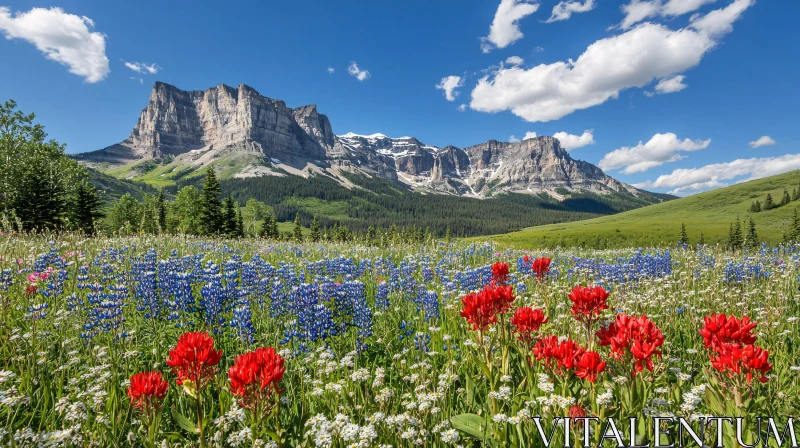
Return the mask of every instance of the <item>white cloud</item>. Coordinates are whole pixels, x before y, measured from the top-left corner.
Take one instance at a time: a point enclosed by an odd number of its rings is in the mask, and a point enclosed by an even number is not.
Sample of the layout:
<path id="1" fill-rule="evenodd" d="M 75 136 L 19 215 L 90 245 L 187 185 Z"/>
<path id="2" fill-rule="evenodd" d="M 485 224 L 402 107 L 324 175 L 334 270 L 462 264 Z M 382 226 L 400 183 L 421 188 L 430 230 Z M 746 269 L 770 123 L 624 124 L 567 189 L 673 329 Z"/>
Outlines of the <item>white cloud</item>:
<path id="1" fill-rule="evenodd" d="M 157 64 L 153 63 L 154 64 L 148 65 L 143 63 L 135 62 L 129 62 L 125 61 L 124 63 L 126 67 L 138 73 L 156 74 L 160 68 Z"/>
<path id="2" fill-rule="evenodd" d="M 367 79 L 371 76 L 369 71 L 360 69 L 355 61 L 351 61 L 351 62 L 348 68 L 348 73 L 353 76 L 357 78 L 359 81 L 363 81 Z"/>
<path id="3" fill-rule="evenodd" d="M 49 59 L 60 63 L 68 67 L 70 72 L 82 77 L 89 83 L 95 83 L 105 79 L 110 71 L 108 58 L 105 53 L 105 34 L 89 30 L 94 27 L 94 22 L 87 17 L 68 14 L 59 8 L 33 8 L 27 12 L 18 12 L 14 18 L 7 7 L 0 7 L 0 29 L 4 32 L 7 39 L 22 39 L 31 43 Z"/>
<path id="4" fill-rule="evenodd" d="M 670 78 L 662 78 L 655 87 L 655 92 L 659 94 L 675 93 L 683 90 L 689 86 L 683 83 L 686 77 L 683 75 L 678 75 Z"/>
<path id="5" fill-rule="evenodd" d="M 532 139 L 537 137 L 537 133 L 532 131 L 527 131 L 523 139 L 524 140 Z"/>
<path id="6" fill-rule="evenodd" d="M 582 135 L 575 135 L 564 132 L 557 132 L 552 136 L 560 141 L 561 147 L 568 151 L 586 146 L 596 144 L 591 130 L 585 130 Z"/>
<path id="7" fill-rule="evenodd" d="M 549 23 L 557 21 L 561 21 L 570 19 L 573 13 L 582 13 L 590 11 L 596 6 L 594 0 L 585 0 L 582 4 L 580 0 L 566 1 L 568 0 L 562 0 L 557 4 L 555 5 L 552 11 L 551 16 L 546 22 Z"/>
<path id="8" fill-rule="evenodd" d="M 720 182 L 716 180 L 712 180 L 705 182 L 700 182 L 676 188 L 667 192 L 671 194 L 680 196 L 707 191 L 728 186 L 730 184 L 726 183 Z"/>
<path id="9" fill-rule="evenodd" d="M 699 168 L 685 169 L 678 169 L 669 174 L 659 176 L 655 181 L 649 181 L 635 185 L 640 188 L 673 188 L 673 192 L 680 193 L 712 188 L 725 185 L 720 181 L 732 180 L 737 178 L 746 177 L 738 182 L 742 182 L 762 178 L 800 169 L 800 154 L 788 154 L 783 156 L 763 158 L 739 159 L 730 162 L 707 165 Z"/>
<path id="10" fill-rule="evenodd" d="M 141 83 L 139 84 L 143 84 L 143 79 L 141 78 L 134 77 L 130 77 L 131 80 L 138 81 Z"/>
<path id="11" fill-rule="evenodd" d="M 516 65 L 520 65 L 524 63 L 524 59 L 518 56 L 510 56 L 504 61 L 508 64 L 516 66 Z"/>
<path id="12" fill-rule="evenodd" d="M 777 142 L 769 136 L 763 136 L 758 139 L 749 143 L 750 148 L 758 148 L 764 146 L 768 146 L 775 145 Z"/>
<path id="13" fill-rule="evenodd" d="M 335 69 L 333 67 L 329 67 L 328 66 L 327 71 L 329 74 L 333 74 L 335 73 Z"/>
<path id="14" fill-rule="evenodd" d="M 748 8 L 756 1 L 754 0 L 736 0 L 725 8 L 714 10 L 703 16 L 692 17 L 690 26 L 700 32 L 715 37 L 719 37 L 732 31 L 732 25 L 743 13 Z"/>
<path id="15" fill-rule="evenodd" d="M 457 109 L 459 112 L 463 112 L 467 109 L 467 105 L 465 104 L 460 104 Z"/>
<path id="16" fill-rule="evenodd" d="M 452 75 L 442 78 L 440 83 L 435 86 L 437 90 L 438 89 L 443 90 L 447 101 L 454 101 L 460 93 L 456 89 L 463 86 L 465 81 L 462 77 Z"/>
<path id="17" fill-rule="evenodd" d="M 622 90 L 635 87 L 642 87 L 656 79 L 671 77 L 699 64 L 703 57 L 717 45 L 718 33 L 710 31 L 723 29 L 721 16 L 733 22 L 741 15 L 742 8 L 751 5 L 754 0 L 735 0 L 723 10 L 736 12 L 716 13 L 712 26 L 703 18 L 697 19 L 687 28 L 672 30 L 661 24 L 644 23 L 626 32 L 594 42 L 575 60 L 540 65 L 527 69 L 516 67 L 502 67 L 483 77 L 472 91 L 470 108 L 485 112 L 497 112 L 507 110 L 530 122 L 557 120 L 575 111 L 590 108 L 617 97 Z"/>
<path id="18" fill-rule="evenodd" d="M 631 2 L 621 7 L 625 17 L 618 27 L 624 30 L 628 29 L 634 25 L 649 18 L 660 16 L 661 17 L 674 17 L 686 14 L 697 10 L 707 4 L 716 2 L 716 0 L 670 0 L 663 4 L 661 0 L 631 0 Z"/>
<path id="19" fill-rule="evenodd" d="M 511 143 L 515 143 L 521 141 L 513 135 L 511 135 L 508 140 Z"/>
<path id="20" fill-rule="evenodd" d="M 600 161 L 598 165 L 602 170 L 608 170 L 624 168 L 623 173 L 628 174 L 638 173 L 663 164 L 680 160 L 684 158 L 679 152 L 694 151 L 707 148 L 711 140 L 695 140 L 687 139 L 681 140 L 673 133 L 658 134 L 654 135 L 648 142 L 644 144 L 640 141 L 636 147 L 623 147 L 607 153 Z"/>
<path id="21" fill-rule="evenodd" d="M 540 5 L 534 2 L 528 2 L 525 0 L 501 0 L 490 28 L 489 36 L 482 38 L 481 50 L 485 53 L 491 51 L 492 47 L 503 48 L 522 38 L 524 35 L 520 30 L 517 22 L 522 19 L 534 13 L 538 10 Z"/>

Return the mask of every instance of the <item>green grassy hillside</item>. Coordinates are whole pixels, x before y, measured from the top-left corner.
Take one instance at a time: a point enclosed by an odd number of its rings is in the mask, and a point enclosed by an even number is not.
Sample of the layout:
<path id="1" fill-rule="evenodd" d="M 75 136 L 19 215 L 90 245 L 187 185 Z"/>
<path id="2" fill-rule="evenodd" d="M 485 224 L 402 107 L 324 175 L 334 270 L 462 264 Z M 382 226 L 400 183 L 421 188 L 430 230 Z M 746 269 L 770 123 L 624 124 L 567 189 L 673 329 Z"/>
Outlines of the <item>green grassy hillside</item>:
<path id="1" fill-rule="evenodd" d="M 795 208 L 800 208 L 800 201 L 793 201 L 787 205 L 770 210 L 753 213 L 749 211 L 753 201 L 758 200 L 763 204 L 769 192 L 778 204 L 786 188 L 790 194 L 800 181 L 800 170 L 757 180 L 613 215 L 582 221 L 532 227 L 491 238 L 503 245 L 519 247 L 550 247 L 559 246 L 614 247 L 670 244 L 680 240 L 681 223 L 685 223 L 690 243 L 698 242 L 702 231 L 706 242 L 718 242 L 726 240 L 730 224 L 740 217 L 744 231 L 750 218 L 754 218 L 759 238 L 769 242 L 779 242 L 791 222 Z"/>

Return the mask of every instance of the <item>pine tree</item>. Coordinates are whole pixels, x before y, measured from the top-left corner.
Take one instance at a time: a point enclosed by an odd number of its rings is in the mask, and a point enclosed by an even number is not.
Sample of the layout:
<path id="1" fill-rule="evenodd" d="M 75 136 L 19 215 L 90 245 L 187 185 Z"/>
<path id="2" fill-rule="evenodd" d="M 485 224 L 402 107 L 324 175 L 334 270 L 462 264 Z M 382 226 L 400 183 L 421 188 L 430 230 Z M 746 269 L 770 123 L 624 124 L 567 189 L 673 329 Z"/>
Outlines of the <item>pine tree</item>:
<path id="1" fill-rule="evenodd" d="M 762 209 L 761 204 L 759 200 L 756 200 L 754 203 L 754 212 L 761 212 Z"/>
<path id="2" fill-rule="evenodd" d="M 756 248 L 759 244 L 758 237 L 754 220 L 750 218 L 748 227 L 747 242 L 747 246 L 751 248 Z"/>
<path id="3" fill-rule="evenodd" d="M 164 190 L 165 189 L 161 188 L 157 199 L 158 219 L 158 223 L 160 232 L 166 232 L 167 228 L 167 214 Z"/>
<path id="4" fill-rule="evenodd" d="M 772 197 L 770 193 L 768 193 L 764 204 L 762 208 L 764 210 L 770 210 L 774 207 L 774 203 Z"/>
<path id="5" fill-rule="evenodd" d="M 310 237 L 312 242 L 317 242 L 321 240 L 321 235 L 319 223 L 315 214 L 314 217 L 310 227 Z"/>
<path id="6" fill-rule="evenodd" d="M 750 207 L 749 211 L 754 213 L 758 211 L 756 209 L 756 205 L 755 201 L 751 203 L 751 207 Z"/>
<path id="7" fill-rule="evenodd" d="M 800 242 L 800 215 L 798 215 L 798 211 L 796 207 L 793 212 L 793 217 L 792 221 L 790 225 L 789 231 L 784 233 L 784 241 L 789 242 L 795 243 Z"/>
<path id="8" fill-rule="evenodd" d="M 798 194 L 798 189 L 796 188 L 794 188 L 792 194 L 792 201 L 795 201 L 799 199 Z"/>
<path id="9" fill-rule="evenodd" d="M 236 226 L 235 235 L 238 237 L 244 237 L 245 233 L 244 228 L 245 228 L 244 221 L 241 209 L 237 209 L 236 222 Z"/>
<path id="10" fill-rule="evenodd" d="M 731 225 L 731 229 L 729 241 L 729 247 L 734 250 L 743 248 L 744 239 L 741 227 L 741 223 L 737 215 L 737 221 Z"/>
<path id="11" fill-rule="evenodd" d="M 681 223 L 681 230 L 680 243 L 684 244 L 688 244 L 688 236 L 686 230 L 685 223 Z"/>
<path id="12" fill-rule="evenodd" d="M 200 216 L 203 235 L 214 235 L 224 231 L 223 222 L 223 216 L 219 196 L 221 192 L 220 185 L 213 167 L 209 167 L 203 188 L 200 200 Z"/>
<path id="13" fill-rule="evenodd" d="M 704 246 L 706 243 L 704 238 L 704 234 L 701 230 L 700 235 L 699 241 L 698 243 L 700 246 Z"/>
<path id="14" fill-rule="evenodd" d="M 791 202 L 791 198 L 790 195 L 786 189 L 784 189 L 783 196 L 783 197 L 780 204 L 781 206 L 786 205 Z"/>
<path id="15" fill-rule="evenodd" d="M 74 225 L 80 230 L 87 234 L 92 235 L 95 233 L 95 229 L 96 221 L 104 216 L 100 210 L 101 206 L 101 202 L 95 188 L 87 182 L 83 182 L 79 186 L 76 192 L 76 196 L 72 212 L 72 220 Z"/>
<path id="16" fill-rule="evenodd" d="M 292 235 L 293 239 L 297 242 L 301 242 L 303 238 L 302 233 L 302 229 L 300 221 L 299 214 L 296 214 L 294 222 L 294 226 Z"/>
<path id="17" fill-rule="evenodd" d="M 448 244 L 452 241 L 452 237 L 451 228 L 449 224 L 448 223 L 446 230 L 445 236 L 445 240 Z"/>
<path id="18" fill-rule="evenodd" d="M 222 232 L 226 234 L 231 236 L 235 235 L 237 226 L 237 218 L 236 209 L 238 208 L 235 203 L 230 194 L 226 199 L 224 203 L 223 225 Z"/>

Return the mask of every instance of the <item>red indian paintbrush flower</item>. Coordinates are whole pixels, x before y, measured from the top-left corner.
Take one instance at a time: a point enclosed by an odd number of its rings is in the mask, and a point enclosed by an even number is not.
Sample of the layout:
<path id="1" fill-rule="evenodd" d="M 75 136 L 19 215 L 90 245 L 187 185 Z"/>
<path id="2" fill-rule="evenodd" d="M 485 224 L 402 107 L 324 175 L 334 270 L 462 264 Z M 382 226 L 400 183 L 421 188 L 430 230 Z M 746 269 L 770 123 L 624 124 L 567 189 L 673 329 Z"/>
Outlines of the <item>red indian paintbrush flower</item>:
<path id="1" fill-rule="evenodd" d="M 630 317 L 621 312 L 606 328 L 601 328 L 596 334 L 600 346 L 609 346 L 611 350 L 611 357 L 620 360 L 630 354 L 634 363 L 632 374 L 634 376 L 645 368 L 652 371 L 653 367 L 653 356 L 661 357 L 662 352 L 658 348 L 664 344 L 664 336 L 660 329 L 644 315 L 640 317 Z"/>
<path id="2" fill-rule="evenodd" d="M 509 311 L 514 300 L 513 290 L 511 286 L 506 285 L 488 284 L 480 292 L 468 294 L 462 298 L 462 310 L 460 314 L 471 324 L 473 330 L 483 331 L 497 322 L 498 315 Z"/>
<path id="3" fill-rule="evenodd" d="M 511 324 L 514 326 L 513 331 L 517 332 L 519 340 L 528 341 L 532 338 L 532 333 L 538 331 L 542 325 L 548 322 L 548 318 L 546 317 L 541 309 L 533 309 L 529 307 L 520 307 L 514 314 L 510 320 Z"/>
<path id="4" fill-rule="evenodd" d="M 552 369 L 557 363 L 560 356 L 558 351 L 559 347 L 559 341 L 557 336 L 553 335 L 549 336 L 546 336 L 538 340 L 534 346 L 532 351 L 537 361 L 545 361 L 545 364 Z"/>
<path id="5" fill-rule="evenodd" d="M 532 265 L 532 271 L 536 274 L 537 278 L 543 278 L 549 271 L 551 262 L 550 258 L 543 257 L 535 260 Z"/>
<path id="6" fill-rule="evenodd" d="M 228 376 L 230 381 L 232 394 L 241 398 L 240 406 L 254 410 L 258 409 L 264 410 L 272 393 L 282 394 L 279 384 L 285 372 L 284 361 L 282 357 L 274 351 L 273 347 L 268 348 L 259 348 L 254 351 L 237 356 L 233 366 L 228 369 Z"/>
<path id="7" fill-rule="evenodd" d="M 508 279 L 509 269 L 509 265 L 501 262 L 497 262 L 492 265 L 492 282 L 497 283 L 504 284 Z"/>
<path id="8" fill-rule="evenodd" d="M 606 362 L 602 360 L 599 354 L 593 351 L 588 351 L 583 353 L 578 361 L 575 371 L 576 376 L 582 379 L 585 379 L 593 383 L 597 380 L 599 374 L 605 370 Z"/>
<path id="9" fill-rule="evenodd" d="M 704 317 L 704 327 L 698 331 L 703 337 L 705 348 L 711 348 L 716 351 L 723 351 L 726 346 L 734 345 L 738 347 L 754 344 L 757 338 L 750 331 L 757 326 L 757 322 L 752 322 L 748 316 L 745 316 L 740 319 L 734 316 L 727 316 L 723 313 Z"/>
<path id="10" fill-rule="evenodd" d="M 571 312 L 577 320 L 582 321 L 589 320 L 601 314 L 603 310 L 608 309 L 607 299 L 610 293 L 600 286 L 590 287 L 586 287 L 576 286 L 568 296 L 573 303 Z"/>
<path id="11" fill-rule="evenodd" d="M 574 370 L 579 366 L 580 361 L 586 352 L 586 350 L 573 340 L 567 339 L 560 341 L 557 336 L 547 336 L 537 341 L 532 350 L 536 360 L 543 361 L 548 368 L 553 369 L 559 374 L 563 374 L 565 371 Z"/>
<path id="12" fill-rule="evenodd" d="M 160 372 L 143 372 L 132 375 L 130 379 L 130 384 L 127 389 L 127 393 L 130 398 L 133 407 L 148 414 L 153 410 L 161 407 L 169 387 L 169 383 L 164 380 Z"/>
<path id="13" fill-rule="evenodd" d="M 768 362 L 769 352 L 761 348 L 751 344 L 744 347 L 732 346 L 726 346 L 723 352 L 716 355 L 716 357 L 712 357 L 711 365 L 715 369 L 722 372 L 726 372 L 731 376 L 744 374 L 748 383 L 750 383 L 755 375 L 757 380 L 763 383 L 768 381 L 767 373 L 771 371 L 773 365 Z"/>
<path id="14" fill-rule="evenodd" d="M 215 367 L 221 359 L 222 351 L 214 349 L 214 339 L 205 332 L 187 332 L 180 336 L 174 349 L 170 351 L 166 364 L 172 368 L 177 377 L 176 383 L 181 386 L 187 381 L 192 382 L 198 391 L 203 389 L 215 374 Z"/>

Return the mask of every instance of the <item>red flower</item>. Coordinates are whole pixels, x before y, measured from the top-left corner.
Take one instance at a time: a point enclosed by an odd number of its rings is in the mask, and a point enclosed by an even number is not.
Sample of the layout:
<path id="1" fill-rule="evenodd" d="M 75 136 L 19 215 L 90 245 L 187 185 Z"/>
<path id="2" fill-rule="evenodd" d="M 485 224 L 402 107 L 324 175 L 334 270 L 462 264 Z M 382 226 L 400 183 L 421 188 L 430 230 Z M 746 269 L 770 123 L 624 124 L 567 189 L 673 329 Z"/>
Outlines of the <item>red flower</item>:
<path id="1" fill-rule="evenodd" d="M 497 262 L 492 265 L 492 281 L 496 283 L 505 283 L 508 279 L 509 269 L 509 265 L 501 262 Z"/>
<path id="2" fill-rule="evenodd" d="M 35 294 L 37 291 L 37 285 L 34 283 L 27 285 L 25 291 L 26 295 L 30 296 Z"/>
<path id="3" fill-rule="evenodd" d="M 606 302 L 610 293 L 600 286 L 590 287 L 586 287 L 576 286 L 568 296 L 573 303 L 571 313 L 580 321 L 591 320 L 594 316 L 599 315 L 605 310 L 609 308 Z"/>
<path id="4" fill-rule="evenodd" d="M 653 367 L 652 356 L 660 357 L 662 353 L 658 348 L 664 343 L 664 336 L 660 329 L 644 315 L 640 317 L 630 317 L 620 312 L 617 316 L 615 321 L 611 322 L 607 328 L 601 328 L 596 334 L 600 346 L 611 346 L 611 357 L 619 360 L 628 355 L 633 358 L 634 366 L 633 372 L 634 376 L 645 368 L 652 371 Z"/>
<path id="5" fill-rule="evenodd" d="M 772 364 L 768 363 L 769 352 L 755 345 L 748 345 L 742 348 L 741 347 L 729 345 L 723 352 L 712 358 L 711 364 L 713 368 L 722 372 L 728 372 L 729 376 L 744 374 L 748 383 L 750 383 L 754 375 L 760 382 L 764 383 L 768 381 L 766 375 L 772 368 Z"/>
<path id="6" fill-rule="evenodd" d="M 274 391 L 277 395 L 283 393 L 278 386 L 285 372 L 284 361 L 280 355 L 275 352 L 273 347 L 259 348 L 254 351 L 237 356 L 233 366 L 228 369 L 228 376 L 230 381 L 232 394 L 241 398 L 240 404 L 244 407 L 252 409 L 258 408 L 260 404 L 264 404 Z"/>
<path id="7" fill-rule="evenodd" d="M 604 371 L 606 366 L 606 362 L 602 360 L 598 353 L 592 351 L 588 351 L 583 353 L 579 360 L 575 373 L 579 378 L 589 380 L 592 384 L 597 380 L 598 374 Z"/>
<path id="8" fill-rule="evenodd" d="M 484 287 L 484 289 L 476 293 L 472 293 L 468 294 L 462 298 L 462 307 L 461 316 L 466 318 L 467 322 L 471 324 L 473 330 L 485 331 L 491 325 L 496 323 L 498 315 L 509 311 L 514 300 L 513 290 L 511 286 L 490 284 Z"/>
<path id="9" fill-rule="evenodd" d="M 581 406 L 575 405 L 570 407 L 569 412 L 569 416 L 573 421 L 578 418 L 586 417 L 586 412 Z"/>
<path id="10" fill-rule="evenodd" d="M 541 278 L 545 276 L 549 271 L 551 262 L 550 258 L 543 257 L 535 260 L 532 265 L 532 271 L 537 274 L 537 278 Z"/>
<path id="11" fill-rule="evenodd" d="M 524 307 L 517 309 L 510 321 L 514 328 L 513 330 L 519 333 L 518 339 L 523 340 L 530 340 L 532 332 L 538 331 L 542 325 L 548 322 L 548 318 L 546 317 L 541 309 L 533 309 L 529 307 Z"/>
<path id="12" fill-rule="evenodd" d="M 546 336 L 538 340 L 534 346 L 532 351 L 537 361 L 545 361 L 545 364 L 552 368 L 558 361 L 560 357 L 559 350 L 559 341 L 557 336 L 553 335 L 549 336 Z"/>
<path id="13" fill-rule="evenodd" d="M 214 350 L 214 339 L 205 332 L 187 332 L 180 336 L 174 349 L 170 351 L 166 364 L 172 368 L 177 377 L 176 384 L 183 385 L 184 381 L 191 381 L 195 386 L 197 390 L 202 390 L 215 374 L 215 367 L 220 361 L 222 354 L 222 350 Z"/>
<path id="14" fill-rule="evenodd" d="M 143 372 L 132 375 L 130 379 L 130 384 L 127 389 L 127 393 L 130 398 L 133 407 L 147 413 L 162 406 L 165 397 L 169 387 L 169 383 L 163 379 L 161 372 Z"/>
<path id="15" fill-rule="evenodd" d="M 753 344 L 757 340 L 756 336 L 751 333 L 751 330 L 757 326 L 757 322 L 751 322 L 749 317 L 745 316 L 740 319 L 734 316 L 727 316 L 723 313 L 704 317 L 704 327 L 698 331 L 703 337 L 705 348 L 711 348 L 715 351 L 724 351 L 726 347 L 731 345 L 739 347 Z"/>

